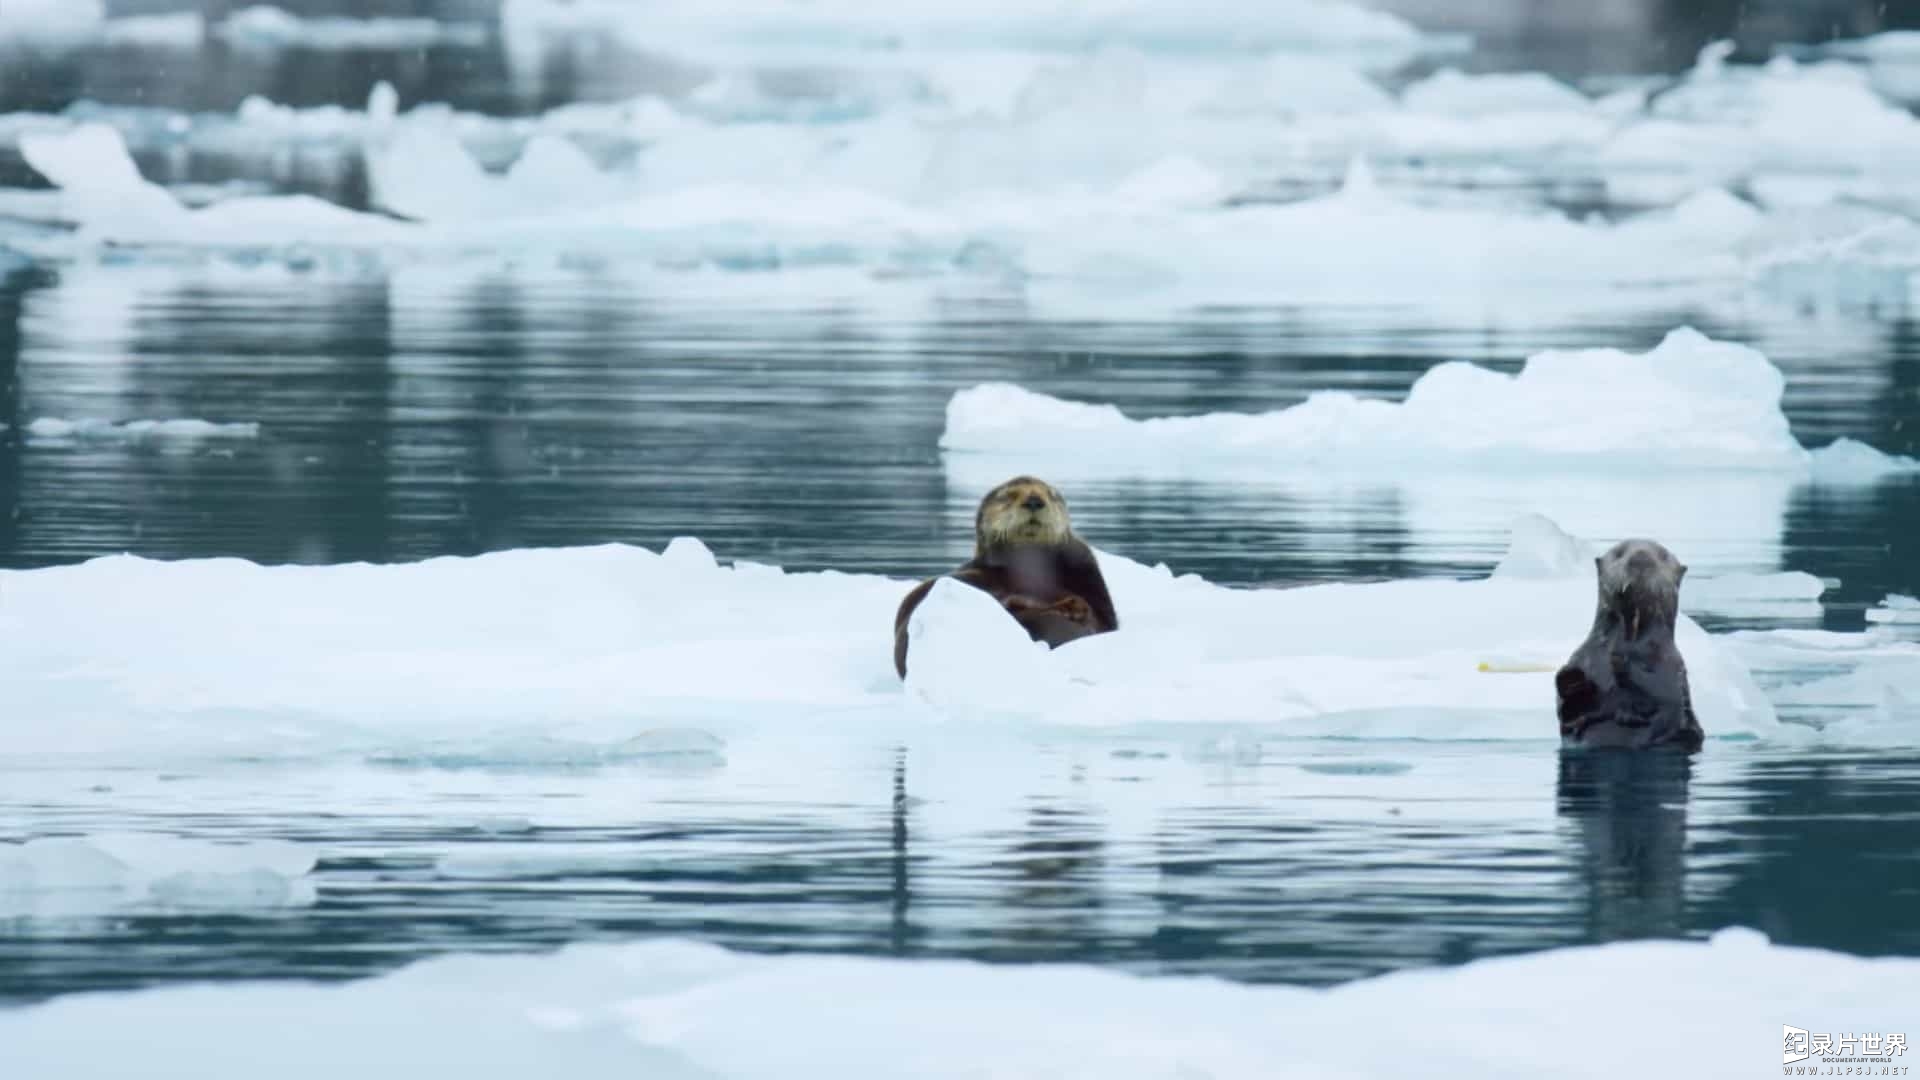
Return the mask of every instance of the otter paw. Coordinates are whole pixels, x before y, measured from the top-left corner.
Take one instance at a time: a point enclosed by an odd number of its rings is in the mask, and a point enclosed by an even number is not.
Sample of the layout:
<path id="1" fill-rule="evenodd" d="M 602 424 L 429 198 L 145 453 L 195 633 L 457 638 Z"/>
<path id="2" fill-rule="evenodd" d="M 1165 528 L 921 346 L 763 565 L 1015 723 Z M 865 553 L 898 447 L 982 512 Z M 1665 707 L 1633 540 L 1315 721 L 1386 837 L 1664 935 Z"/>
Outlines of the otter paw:
<path id="1" fill-rule="evenodd" d="M 1051 610 L 1073 621 L 1080 622 L 1090 622 L 1093 617 L 1092 609 L 1086 601 L 1077 596 L 1069 596 L 1061 599 L 1051 606 Z"/>

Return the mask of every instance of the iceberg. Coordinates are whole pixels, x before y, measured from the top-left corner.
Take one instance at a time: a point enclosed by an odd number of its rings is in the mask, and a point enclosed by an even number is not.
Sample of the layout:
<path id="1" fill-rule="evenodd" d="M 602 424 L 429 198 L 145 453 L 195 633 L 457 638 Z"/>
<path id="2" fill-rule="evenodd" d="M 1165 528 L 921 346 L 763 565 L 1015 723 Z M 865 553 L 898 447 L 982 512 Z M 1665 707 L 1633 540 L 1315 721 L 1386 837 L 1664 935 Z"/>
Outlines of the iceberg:
<path id="1" fill-rule="evenodd" d="M 792 573 L 753 562 L 722 566 L 700 542 L 683 538 L 659 552 L 625 546 L 508 552 L 397 565 L 261 566 L 228 558 L 165 563 L 122 555 L 0 577 L 0 753 L 456 759 L 465 748 L 572 743 L 574 760 L 651 751 L 662 729 L 696 727 L 722 738 L 777 726 L 906 725 L 902 730 L 988 725 L 1099 731 L 1225 725 L 1303 736 L 1553 739 L 1551 671 L 1587 631 L 1595 598 L 1591 561 L 1554 576 L 1505 573 L 1484 578 L 1235 590 L 1103 552 L 1102 562 L 1124 629 L 1042 653 L 980 593 L 943 587 L 912 628 L 913 658 L 904 688 L 891 667 L 891 617 L 911 582 L 871 575 Z M 1766 735 L 1778 730 L 1770 704 L 1714 639 L 1683 617 L 1679 633 L 1702 721 L 1712 735 Z M 955 676 L 982 661 L 1014 658 L 1018 677 L 983 681 Z M 1545 527 L 1521 534 L 1512 557 L 1535 565 L 1533 546 L 1564 542 Z M 1504 657 L 1545 669 L 1490 675 L 1480 665 Z M 734 676 L 744 656 L 753 657 L 754 680 Z"/>
<path id="2" fill-rule="evenodd" d="M 257 982 L 82 995 L 0 1012 L 0 1043 L 28 1073 L 111 1075 L 133 1071 L 188 1071 L 211 1080 L 272 1074 L 294 1080 L 356 1075 L 399 1078 L 438 1068 L 485 1080 L 549 1069 L 576 1076 L 642 1075 L 654 1080 L 907 1076 L 937 1080 L 985 1075 L 1028 1078 L 1331 1077 L 1526 1075 L 1609 1078 L 1656 1061 L 1675 1074 L 1725 1075 L 1728 1060 L 1773 1061 L 1781 1022 L 1821 1029 L 1904 1030 L 1920 999 L 1920 960 L 1868 957 L 1771 943 L 1757 931 L 1729 926 L 1705 940 L 1628 942 L 1565 948 L 1396 973 L 1324 989 L 1237 984 L 1214 978 L 1143 975 L 1082 965 L 1009 965 L 950 960 L 751 954 L 681 939 L 570 946 L 546 955 L 451 955 L 343 986 Z M 1686 1023 L 1644 1025 L 1632 1039 L 1591 1039 L 1586 1011 L 1596 995 L 1632 998 L 1652 1016 L 1685 1016 Z M 1380 1038 L 1381 1017 L 1394 1017 L 1402 1038 Z"/>

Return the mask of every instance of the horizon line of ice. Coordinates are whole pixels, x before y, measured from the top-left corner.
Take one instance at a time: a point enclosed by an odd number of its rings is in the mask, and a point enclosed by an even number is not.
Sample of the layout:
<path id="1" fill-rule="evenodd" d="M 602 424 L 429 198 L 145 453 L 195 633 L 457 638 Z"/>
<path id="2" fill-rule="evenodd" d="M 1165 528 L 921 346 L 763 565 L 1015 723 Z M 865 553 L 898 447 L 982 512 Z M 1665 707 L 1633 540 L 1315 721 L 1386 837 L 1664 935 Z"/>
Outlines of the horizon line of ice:
<path id="1" fill-rule="evenodd" d="M 1114 406 L 1065 401 L 1006 383 L 987 383 L 953 393 L 939 444 L 945 455 L 969 459 L 963 476 L 985 476 L 986 462 L 1017 458 L 1030 471 L 1064 470 L 1075 476 L 1346 469 L 1410 472 L 1487 469 L 1533 473 L 1553 470 L 1672 471 L 1749 470 L 1787 474 L 1816 483 L 1870 482 L 1920 470 L 1920 460 L 1889 455 L 1849 438 L 1811 452 L 1794 438 L 1781 405 L 1785 377 L 1763 354 L 1745 345 L 1711 340 L 1691 327 L 1681 327 L 1643 354 L 1605 348 L 1537 352 L 1512 376 L 1462 361 L 1443 362 L 1422 374 L 1400 402 L 1334 390 L 1316 391 L 1300 404 L 1264 414 L 1221 413 L 1141 419 L 1129 418 Z"/>
<path id="2" fill-rule="evenodd" d="M 417 1076 L 421 1061 L 440 1062 L 472 1080 L 503 1080 L 543 1069 L 579 1076 L 645 1075 L 649 1080 L 807 1080 L 855 1076 L 972 1077 L 1261 1080 L 1276 1075 L 1363 1077 L 1436 1076 L 1541 1075 L 1593 1080 L 1644 1070 L 1650 1060 L 1672 1075 L 1726 1075 L 1728 1061 L 1779 1053 L 1778 1023 L 1902 1031 L 1920 1002 L 1920 960 L 1773 944 L 1759 931 L 1730 925 L 1702 940 L 1613 942 L 1401 970 L 1325 988 L 1235 983 L 1218 977 L 1132 973 L 1086 964 L 995 964 L 971 960 L 738 951 L 677 936 L 618 943 L 575 944 L 547 953 L 445 955 L 347 984 L 245 982 L 72 995 L 0 1013 L 0 1039 L 17 1065 L 101 1075 L 181 1068 L 207 1080 L 272 1075 L 304 1080 L 351 1074 L 386 1080 Z M 1595 998 L 1632 1000 L 1649 1016 L 1683 1017 L 1685 1022 L 1644 1024 L 1631 1039 L 1593 1038 L 1589 1013 Z M 1381 1017 L 1395 1017 L 1399 1038 L 1380 1039 Z"/>

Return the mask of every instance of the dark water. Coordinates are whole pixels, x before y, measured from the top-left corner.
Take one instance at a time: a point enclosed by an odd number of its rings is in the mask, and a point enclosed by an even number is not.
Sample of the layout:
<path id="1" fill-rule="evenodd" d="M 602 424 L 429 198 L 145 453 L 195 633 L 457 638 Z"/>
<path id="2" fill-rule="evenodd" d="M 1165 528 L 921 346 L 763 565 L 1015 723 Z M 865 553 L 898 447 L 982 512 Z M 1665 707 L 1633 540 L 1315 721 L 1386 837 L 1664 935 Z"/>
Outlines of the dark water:
<path id="1" fill-rule="evenodd" d="M 92 768 L 0 759 L 0 840 L 120 829 L 301 841 L 320 854 L 310 906 L 0 919 L 0 1000 L 200 978 L 364 976 L 434 953 L 679 933 L 746 948 L 1061 961 L 1311 984 L 1569 944 L 1757 926 L 1781 941 L 1873 954 L 1919 951 L 1920 756 L 1907 750 L 1849 753 L 1715 742 L 1697 759 L 1558 758 L 1549 744 L 1144 740 L 789 735 L 731 741 L 724 764 L 556 769 L 322 762 Z M 1510 371 L 1540 348 L 1600 345 L 1643 349 L 1680 324 L 1760 346 L 1788 375 L 1786 412 L 1804 444 L 1853 435 L 1892 453 L 1920 453 L 1920 329 L 1905 315 L 1653 304 L 1630 314 L 1506 319 L 1379 309 L 1275 308 L 1100 319 L 1053 314 L 1022 297 L 873 282 L 781 302 L 778 279 L 740 275 L 714 296 L 608 270 L 414 269 L 356 275 L 114 258 L 17 272 L 0 286 L 0 567 L 32 568 L 125 551 L 166 559 L 232 555 L 269 563 L 388 562 L 520 547 L 703 538 L 722 558 L 909 576 L 936 571 L 962 557 L 975 492 L 953 478 L 936 445 L 953 391 L 991 379 L 1152 415 L 1277 409 L 1329 386 L 1395 397 L 1433 363 L 1460 358 Z M 1506 543 L 1507 505 L 1432 519 L 1396 484 L 1333 493 L 1251 485 L 1104 480 L 1069 488 L 1078 527 L 1105 548 L 1233 584 L 1482 573 Z M 100 103 L 225 112 L 251 92 L 292 104 L 358 103 L 382 79 L 402 96 L 507 114 L 679 85 L 686 75 L 665 62 L 565 52 L 518 73 L 498 45 L 367 53 L 8 56 L 0 69 L 0 110 Z M 1688 557 L 1715 570 L 1803 570 L 1836 580 L 1823 621 L 1850 630 L 1888 592 L 1920 593 L 1920 485 L 1901 481 L 1865 489 L 1795 489 L 1776 524 Z M 30 428 L 37 418 L 118 422 L 186 418 L 261 425 L 254 439 L 42 438 Z M 1704 30 L 1691 22 L 1631 65 L 1515 35 L 1510 47 L 1550 70 L 1674 70 Z M 329 166 L 267 184 L 353 197 L 354 177 Z M 231 180 L 234 163 L 185 161 L 169 180 Z"/>

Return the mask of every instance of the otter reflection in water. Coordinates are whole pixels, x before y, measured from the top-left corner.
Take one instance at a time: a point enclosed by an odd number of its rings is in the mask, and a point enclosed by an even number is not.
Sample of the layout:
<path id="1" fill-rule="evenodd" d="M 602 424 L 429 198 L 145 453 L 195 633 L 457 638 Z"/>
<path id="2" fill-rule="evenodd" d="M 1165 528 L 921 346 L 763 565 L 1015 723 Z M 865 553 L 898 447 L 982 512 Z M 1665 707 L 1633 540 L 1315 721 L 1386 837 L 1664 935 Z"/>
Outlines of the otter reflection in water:
<path id="1" fill-rule="evenodd" d="M 1576 831 L 1581 853 L 1581 874 L 1587 898 L 1590 939 L 1598 941 L 1655 936 L 1677 936 L 1685 930 L 1685 855 L 1691 756 L 1683 754 L 1649 754 L 1617 749 L 1590 750 L 1562 749 L 1558 764 L 1557 811 Z"/>

